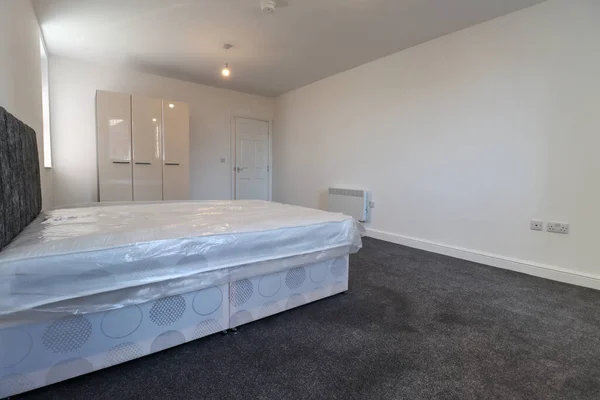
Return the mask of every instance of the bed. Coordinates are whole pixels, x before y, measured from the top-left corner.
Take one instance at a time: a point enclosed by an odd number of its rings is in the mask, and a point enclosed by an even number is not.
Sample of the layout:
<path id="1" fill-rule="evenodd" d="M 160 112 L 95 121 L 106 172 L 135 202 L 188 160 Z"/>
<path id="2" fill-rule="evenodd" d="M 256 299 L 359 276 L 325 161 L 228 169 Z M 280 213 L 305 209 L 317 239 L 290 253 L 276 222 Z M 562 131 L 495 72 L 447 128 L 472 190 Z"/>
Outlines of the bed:
<path id="1" fill-rule="evenodd" d="M 0 108 L 0 183 L 3 189 L 1 220 L 0 285 L 0 397 L 10 396 L 134 359 L 312 302 L 348 290 L 348 255 L 361 248 L 360 225 L 351 217 L 306 208 L 261 201 L 200 201 L 133 204 L 129 203 L 97 203 L 40 212 L 39 164 L 34 131 Z"/>

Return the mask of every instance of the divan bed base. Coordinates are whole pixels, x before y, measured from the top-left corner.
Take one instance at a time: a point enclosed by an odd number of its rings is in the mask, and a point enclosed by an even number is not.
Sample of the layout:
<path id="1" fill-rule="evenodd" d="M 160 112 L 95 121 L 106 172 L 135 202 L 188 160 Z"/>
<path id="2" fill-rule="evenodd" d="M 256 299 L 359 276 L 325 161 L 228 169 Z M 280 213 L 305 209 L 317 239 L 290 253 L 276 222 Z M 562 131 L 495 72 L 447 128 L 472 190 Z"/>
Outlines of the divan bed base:
<path id="1" fill-rule="evenodd" d="M 114 310 L 41 321 L 0 329 L 0 398 L 11 396 L 128 361 L 256 320 L 348 290 L 348 255 L 278 272 L 211 287 L 198 291 L 162 298 L 158 300 Z"/>

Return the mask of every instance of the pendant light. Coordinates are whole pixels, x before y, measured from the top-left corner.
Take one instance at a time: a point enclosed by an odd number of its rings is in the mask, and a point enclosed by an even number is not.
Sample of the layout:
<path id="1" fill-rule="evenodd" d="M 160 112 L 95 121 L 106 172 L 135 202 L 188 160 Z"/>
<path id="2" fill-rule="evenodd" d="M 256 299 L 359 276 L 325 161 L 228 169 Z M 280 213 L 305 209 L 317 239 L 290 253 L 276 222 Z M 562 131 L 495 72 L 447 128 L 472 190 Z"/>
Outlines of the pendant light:
<path id="1" fill-rule="evenodd" d="M 224 77 L 229 77 L 231 73 L 227 61 L 225 65 L 221 72 Z M 229 49 L 233 47 L 231 44 L 224 44 L 223 47 L 226 51 L 226 60 L 227 58 L 227 53 Z"/>

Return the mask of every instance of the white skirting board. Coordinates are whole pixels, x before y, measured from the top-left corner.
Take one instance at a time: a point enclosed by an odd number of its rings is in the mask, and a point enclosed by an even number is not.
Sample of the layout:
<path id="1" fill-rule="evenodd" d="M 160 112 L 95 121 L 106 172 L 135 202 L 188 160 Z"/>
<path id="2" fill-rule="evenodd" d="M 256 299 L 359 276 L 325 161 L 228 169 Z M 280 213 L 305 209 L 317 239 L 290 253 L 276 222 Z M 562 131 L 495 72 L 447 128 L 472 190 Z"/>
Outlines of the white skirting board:
<path id="1" fill-rule="evenodd" d="M 589 288 L 600 290 L 600 277 L 581 273 L 553 266 L 506 257 L 495 254 L 485 253 L 463 248 L 451 246 L 420 239 L 409 237 L 374 229 L 367 229 L 367 236 L 389 242 L 453 257 L 478 263 L 523 273 L 530 275 Z"/>

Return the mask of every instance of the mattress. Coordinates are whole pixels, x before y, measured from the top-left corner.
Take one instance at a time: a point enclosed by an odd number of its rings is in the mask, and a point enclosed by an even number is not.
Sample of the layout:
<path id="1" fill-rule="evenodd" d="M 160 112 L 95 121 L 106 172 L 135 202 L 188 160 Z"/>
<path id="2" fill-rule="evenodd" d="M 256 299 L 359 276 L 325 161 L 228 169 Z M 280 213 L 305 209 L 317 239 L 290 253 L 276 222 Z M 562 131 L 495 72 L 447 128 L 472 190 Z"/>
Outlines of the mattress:
<path id="1" fill-rule="evenodd" d="M 5 317 L 29 310 L 78 314 L 108 310 L 145 302 L 165 296 L 197 290 L 230 280 L 233 273 L 239 279 L 293 267 L 295 263 L 313 262 L 357 251 L 361 247 L 360 226 L 352 217 L 312 209 L 261 201 L 200 201 L 170 203 L 101 205 L 96 206 L 58 209 L 42 214 L 23 231 L 12 243 L 0 252 L 0 317 Z"/>

